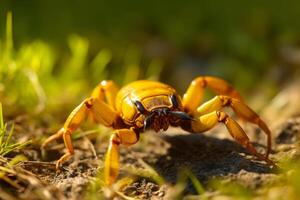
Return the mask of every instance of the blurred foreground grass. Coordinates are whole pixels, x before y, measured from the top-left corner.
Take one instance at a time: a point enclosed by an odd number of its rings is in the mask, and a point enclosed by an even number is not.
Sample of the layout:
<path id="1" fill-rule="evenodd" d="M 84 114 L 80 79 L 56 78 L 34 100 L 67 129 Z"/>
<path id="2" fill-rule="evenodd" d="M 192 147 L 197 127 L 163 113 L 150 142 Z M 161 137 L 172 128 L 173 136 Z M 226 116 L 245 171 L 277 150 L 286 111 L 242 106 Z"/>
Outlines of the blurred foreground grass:
<path id="1" fill-rule="evenodd" d="M 283 200 L 287 199 L 292 200 L 298 200 L 300 188 L 300 163 L 299 160 L 295 162 L 285 161 L 280 163 L 281 170 L 278 173 L 278 177 L 268 184 L 265 184 L 255 189 L 245 187 L 242 183 L 227 180 L 223 178 L 214 178 L 204 185 L 196 178 L 190 170 L 184 169 L 179 173 L 177 181 L 173 186 L 166 182 L 163 179 L 154 169 L 148 168 L 143 170 L 137 169 L 133 169 L 131 176 L 118 180 L 111 188 L 106 188 L 103 182 L 102 173 L 92 179 L 86 192 L 85 199 L 89 200 L 93 199 L 118 197 L 129 200 L 138 199 L 144 199 L 140 196 L 130 195 L 128 196 L 122 192 L 126 186 L 130 185 L 135 182 L 145 179 L 150 182 L 157 183 L 160 187 L 167 186 L 168 190 L 164 199 L 173 200 L 179 200 L 183 199 L 188 200 L 202 199 L 209 200 L 225 200 L 229 199 L 240 200 L 248 200 L 252 199 L 261 200 Z M 191 186 L 195 189 L 195 194 L 187 194 L 186 188 Z M 162 180 L 164 181 L 156 181 L 158 180 Z"/>

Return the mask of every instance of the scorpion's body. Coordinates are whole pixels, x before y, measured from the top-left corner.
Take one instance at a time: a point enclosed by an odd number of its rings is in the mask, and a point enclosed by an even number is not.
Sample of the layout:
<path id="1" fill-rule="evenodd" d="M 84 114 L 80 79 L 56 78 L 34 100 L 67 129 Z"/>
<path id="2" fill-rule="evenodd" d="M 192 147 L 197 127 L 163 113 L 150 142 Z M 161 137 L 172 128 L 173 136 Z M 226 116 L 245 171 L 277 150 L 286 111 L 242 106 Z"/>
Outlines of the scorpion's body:
<path id="1" fill-rule="evenodd" d="M 146 80 L 136 81 L 129 84 L 120 89 L 111 81 L 102 81 L 94 90 L 90 98 L 86 99 L 71 112 L 63 127 L 55 134 L 50 137 L 43 143 L 42 148 L 56 138 L 63 137 L 68 152 L 60 158 L 56 165 L 58 169 L 74 152 L 71 140 L 71 135 L 87 117 L 91 117 L 95 121 L 103 125 L 115 129 L 115 133 L 111 137 L 110 142 L 105 161 L 105 180 L 107 184 L 113 183 L 118 176 L 119 166 L 118 158 L 119 160 L 118 146 L 121 144 L 129 146 L 136 143 L 139 139 L 139 134 L 143 132 L 147 129 L 152 129 L 157 132 L 161 130 L 167 130 L 169 126 L 178 126 L 190 132 L 200 133 L 210 129 L 218 123 L 223 123 L 235 140 L 249 151 L 260 159 L 265 161 L 271 165 L 275 164 L 268 157 L 271 147 L 271 133 L 266 125 L 253 110 L 243 103 L 238 92 L 225 81 L 221 79 L 213 77 L 197 77 L 190 85 L 183 97 L 178 94 L 175 89 L 168 85 L 159 82 Z M 222 107 L 230 106 L 240 118 L 258 125 L 267 134 L 267 140 L 268 148 L 265 156 L 257 152 L 251 143 L 242 128 L 231 118 L 225 113 L 221 111 Z M 216 97 L 201 105 L 202 98 L 205 87 L 208 87 L 218 94 Z"/>
<path id="2" fill-rule="evenodd" d="M 128 126 L 133 127 L 140 130 L 145 128 L 145 118 L 150 115 L 144 115 L 147 113 L 152 113 L 155 111 L 161 111 L 160 116 L 153 116 L 153 129 L 158 132 L 160 129 L 167 130 L 169 125 L 176 126 L 180 125 L 180 121 L 175 119 L 175 117 L 167 116 L 163 111 L 169 112 L 170 111 L 183 111 L 181 100 L 175 89 L 168 85 L 158 82 L 151 81 L 145 80 L 141 80 L 129 84 L 121 89 L 118 93 L 116 99 L 116 110 L 119 114 L 122 119 Z M 136 105 L 140 103 L 139 107 Z M 144 109 L 144 111 L 137 109 Z"/>

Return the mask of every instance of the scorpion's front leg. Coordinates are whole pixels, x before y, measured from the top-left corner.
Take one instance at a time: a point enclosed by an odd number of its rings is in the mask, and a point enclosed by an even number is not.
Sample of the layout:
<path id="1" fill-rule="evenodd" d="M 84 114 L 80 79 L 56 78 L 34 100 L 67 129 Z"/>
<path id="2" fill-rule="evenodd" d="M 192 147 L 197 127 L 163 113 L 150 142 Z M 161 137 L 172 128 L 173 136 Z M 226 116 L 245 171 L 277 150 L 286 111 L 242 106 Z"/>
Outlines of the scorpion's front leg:
<path id="1" fill-rule="evenodd" d="M 111 185 L 115 180 L 117 177 L 119 173 L 119 156 L 118 147 L 121 143 L 128 146 L 134 144 L 138 141 L 139 137 L 139 133 L 136 132 L 132 129 L 119 129 L 111 136 L 109 145 L 105 160 L 104 173 L 105 182 L 107 185 Z"/>
<path id="2" fill-rule="evenodd" d="M 64 125 L 56 134 L 50 137 L 43 143 L 41 148 L 44 149 L 47 145 L 47 144 L 56 139 L 62 136 L 66 147 L 68 151 L 57 161 L 56 168 L 59 169 L 60 165 L 70 158 L 74 153 L 73 147 L 71 139 L 71 135 L 81 124 L 86 118 L 90 113 L 96 121 L 108 127 L 112 127 L 116 121 L 118 117 L 117 113 L 108 105 L 104 102 L 94 98 L 89 98 L 85 100 L 71 112 Z"/>

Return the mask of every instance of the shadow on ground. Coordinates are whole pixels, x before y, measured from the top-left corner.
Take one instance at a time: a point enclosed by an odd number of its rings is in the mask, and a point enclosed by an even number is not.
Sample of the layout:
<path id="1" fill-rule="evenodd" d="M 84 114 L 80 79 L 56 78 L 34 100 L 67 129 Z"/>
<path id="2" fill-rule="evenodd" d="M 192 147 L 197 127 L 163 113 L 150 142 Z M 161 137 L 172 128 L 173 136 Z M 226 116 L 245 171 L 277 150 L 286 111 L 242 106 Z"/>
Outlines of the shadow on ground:
<path id="1" fill-rule="evenodd" d="M 206 182 L 207 180 L 215 177 L 224 176 L 231 174 L 238 174 L 242 169 L 248 172 L 261 173 L 271 173 L 271 170 L 268 165 L 249 159 L 239 153 L 246 153 L 246 150 L 233 141 L 226 139 L 220 139 L 203 135 L 176 135 L 172 136 L 164 136 L 163 139 L 171 145 L 166 156 L 161 156 L 156 164 L 157 168 L 165 178 L 168 181 L 174 183 L 176 180 L 177 175 L 182 168 L 189 168 L 197 178 L 202 182 Z"/>
<path id="2" fill-rule="evenodd" d="M 168 183 L 175 184 L 178 180 L 178 176 L 183 169 L 189 169 L 206 188 L 209 180 L 216 178 L 223 178 L 227 180 L 236 180 L 238 181 L 247 187 L 254 189 L 256 188 L 264 182 L 266 177 L 272 176 L 274 172 L 268 165 L 263 162 L 258 160 L 253 156 L 248 154 L 247 150 L 234 141 L 229 139 L 222 139 L 202 134 L 189 134 L 176 129 L 171 129 L 173 130 L 166 133 L 150 134 L 146 136 L 147 140 L 147 145 L 146 150 L 144 149 L 145 154 L 141 156 L 142 159 L 156 169 L 156 170 Z M 195 193 L 193 186 L 189 183 L 186 188 L 186 192 L 191 193 Z"/>

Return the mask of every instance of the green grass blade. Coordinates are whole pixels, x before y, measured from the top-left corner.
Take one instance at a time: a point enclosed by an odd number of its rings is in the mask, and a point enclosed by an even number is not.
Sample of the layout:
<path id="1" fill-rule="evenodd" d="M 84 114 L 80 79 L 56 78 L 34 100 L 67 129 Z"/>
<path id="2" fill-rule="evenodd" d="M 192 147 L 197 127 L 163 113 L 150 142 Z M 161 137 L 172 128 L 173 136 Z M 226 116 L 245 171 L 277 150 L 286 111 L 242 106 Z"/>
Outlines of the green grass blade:
<path id="1" fill-rule="evenodd" d="M 15 156 L 10 162 L 9 160 L 9 164 L 8 162 L 7 166 L 12 167 L 21 162 L 26 161 L 28 160 L 26 156 L 25 158 L 25 156 L 20 154 L 20 155 Z"/>
<path id="2" fill-rule="evenodd" d="M 30 143 L 31 143 L 31 141 L 21 142 L 10 144 L 11 139 L 14 132 L 14 125 L 13 123 L 8 133 L 7 130 L 7 123 L 4 124 L 3 115 L 2 105 L 0 102 L 0 155 L 3 156 L 14 150 L 23 148 L 24 147 Z M 4 141 L 4 139 L 6 136 L 7 134 L 7 137 Z"/>
<path id="3" fill-rule="evenodd" d="M 30 140 L 25 142 L 20 142 L 12 144 L 11 144 L 5 147 L 12 149 L 17 149 L 26 145 L 30 143 L 32 141 Z"/>
<path id="4" fill-rule="evenodd" d="M 187 175 L 191 181 L 196 190 L 199 195 L 203 195 L 205 193 L 205 189 L 204 188 L 200 182 L 196 177 L 190 170 L 186 170 L 186 173 Z"/>

